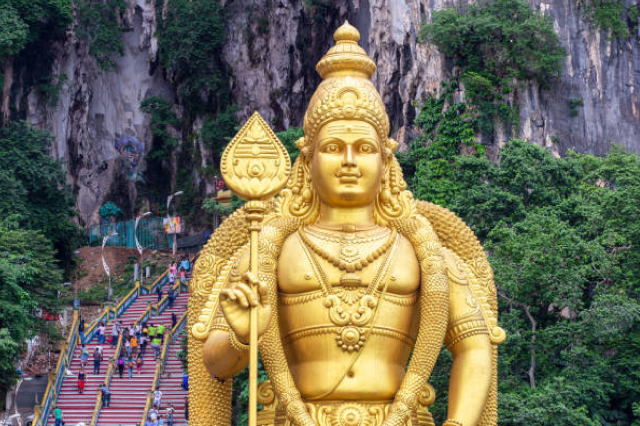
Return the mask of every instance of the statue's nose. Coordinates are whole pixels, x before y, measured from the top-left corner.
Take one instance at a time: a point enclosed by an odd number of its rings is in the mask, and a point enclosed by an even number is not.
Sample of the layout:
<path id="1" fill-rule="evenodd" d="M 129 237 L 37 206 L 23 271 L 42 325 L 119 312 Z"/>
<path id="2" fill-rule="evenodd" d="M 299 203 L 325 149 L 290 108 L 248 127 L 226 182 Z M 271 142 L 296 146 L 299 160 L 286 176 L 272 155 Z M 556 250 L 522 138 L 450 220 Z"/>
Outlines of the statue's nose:
<path id="1" fill-rule="evenodd" d="M 356 162 L 353 153 L 353 147 L 350 145 L 348 145 L 345 150 L 343 159 L 342 164 L 343 167 L 354 167 L 356 166 Z"/>

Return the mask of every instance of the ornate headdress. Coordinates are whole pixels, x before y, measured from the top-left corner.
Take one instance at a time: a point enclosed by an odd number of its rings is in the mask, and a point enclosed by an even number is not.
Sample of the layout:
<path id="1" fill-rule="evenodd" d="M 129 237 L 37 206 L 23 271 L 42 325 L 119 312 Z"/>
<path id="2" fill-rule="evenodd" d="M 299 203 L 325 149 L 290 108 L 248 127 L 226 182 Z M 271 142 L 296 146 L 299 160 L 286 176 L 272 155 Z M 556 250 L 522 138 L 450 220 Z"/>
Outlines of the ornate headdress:
<path id="1" fill-rule="evenodd" d="M 381 190 L 376 201 L 375 216 L 378 222 L 385 223 L 409 213 L 412 205 L 412 197 L 402 177 L 402 172 L 393 154 L 397 147 L 397 142 L 389 137 L 389 122 L 383 101 L 370 79 L 376 68 L 375 63 L 358 44 L 360 37 L 358 30 L 346 21 L 334 34 L 335 43 L 317 64 L 316 69 L 323 79 L 310 100 L 303 122 L 304 136 L 296 141 L 296 146 L 301 150 L 301 155 L 295 163 L 286 189 L 282 192 L 281 211 L 284 215 L 299 217 L 307 222 L 314 221 L 317 216 L 319 201 L 311 184 L 311 177 L 304 162 L 312 157 L 316 134 L 327 123 L 338 120 L 359 120 L 369 123 L 377 132 L 382 148 L 386 164 Z"/>
<path id="2" fill-rule="evenodd" d="M 393 152 L 397 145 L 394 141 L 388 138 L 389 130 L 389 123 L 384 104 L 378 92 L 370 80 L 371 76 L 376 69 L 376 65 L 359 45 L 360 35 L 356 28 L 346 22 L 334 32 L 335 45 L 326 53 L 316 66 L 317 71 L 323 79 L 311 99 L 304 117 L 303 127 L 305 135 L 305 140 L 299 148 L 309 147 L 313 144 L 316 134 L 322 126 L 334 120 L 347 119 L 363 120 L 373 126 L 384 146 Z"/>

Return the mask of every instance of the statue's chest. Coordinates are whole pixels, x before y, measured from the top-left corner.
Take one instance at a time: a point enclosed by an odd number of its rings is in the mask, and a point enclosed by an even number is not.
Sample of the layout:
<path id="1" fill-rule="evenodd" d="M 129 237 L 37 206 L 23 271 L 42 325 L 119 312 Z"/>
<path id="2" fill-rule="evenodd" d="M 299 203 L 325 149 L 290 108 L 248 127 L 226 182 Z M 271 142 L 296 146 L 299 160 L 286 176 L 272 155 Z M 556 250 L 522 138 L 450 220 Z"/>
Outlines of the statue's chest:
<path id="1" fill-rule="evenodd" d="M 327 294 L 336 294 L 343 298 L 360 298 L 367 294 L 383 291 L 393 294 L 410 294 L 415 292 L 419 285 L 420 274 L 418 262 L 412 246 L 407 240 L 390 234 L 386 237 L 371 241 L 364 238 L 344 241 L 324 240 L 294 233 L 285 241 L 279 258 L 277 272 L 279 292 L 287 294 L 297 294 L 320 290 Z"/>

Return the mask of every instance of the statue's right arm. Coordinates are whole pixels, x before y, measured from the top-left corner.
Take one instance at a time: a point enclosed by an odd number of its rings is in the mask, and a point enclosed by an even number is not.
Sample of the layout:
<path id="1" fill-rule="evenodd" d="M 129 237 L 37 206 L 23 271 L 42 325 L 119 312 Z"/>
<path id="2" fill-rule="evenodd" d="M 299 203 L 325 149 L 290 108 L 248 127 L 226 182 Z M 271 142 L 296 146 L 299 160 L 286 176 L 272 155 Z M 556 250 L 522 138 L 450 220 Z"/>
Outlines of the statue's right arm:
<path id="1" fill-rule="evenodd" d="M 203 361 L 209 373 L 213 376 L 219 379 L 227 379 L 232 377 L 241 371 L 247 366 L 249 359 L 249 354 L 248 347 L 238 340 L 223 313 L 221 303 L 219 303 L 212 329 L 203 347 Z M 237 277 L 241 277 L 249 268 L 249 250 L 245 250 L 240 256 L 231 274 L 231 278 L 226 288 L 232 288 L 241 280 Z"/>

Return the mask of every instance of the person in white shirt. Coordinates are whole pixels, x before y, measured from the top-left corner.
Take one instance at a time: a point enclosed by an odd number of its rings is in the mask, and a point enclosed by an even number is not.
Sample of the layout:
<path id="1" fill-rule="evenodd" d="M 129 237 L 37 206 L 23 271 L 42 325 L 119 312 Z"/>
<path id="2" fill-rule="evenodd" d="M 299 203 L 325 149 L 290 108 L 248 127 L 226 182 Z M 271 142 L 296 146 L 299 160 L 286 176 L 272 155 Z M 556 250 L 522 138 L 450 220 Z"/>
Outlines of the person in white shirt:
<path id="1" fill-rule="evenodd" d="M 154 393 L 154 407 L 157 407 L 159 410 L 161 405 L 162 392 L 161 392 L 159 386 Z"/>

